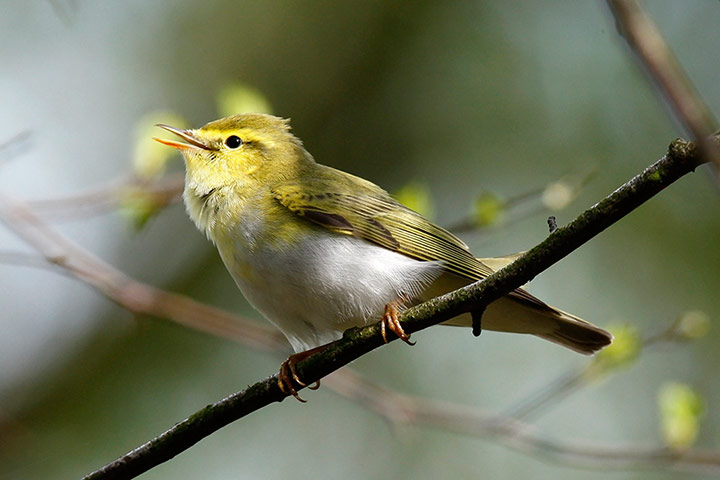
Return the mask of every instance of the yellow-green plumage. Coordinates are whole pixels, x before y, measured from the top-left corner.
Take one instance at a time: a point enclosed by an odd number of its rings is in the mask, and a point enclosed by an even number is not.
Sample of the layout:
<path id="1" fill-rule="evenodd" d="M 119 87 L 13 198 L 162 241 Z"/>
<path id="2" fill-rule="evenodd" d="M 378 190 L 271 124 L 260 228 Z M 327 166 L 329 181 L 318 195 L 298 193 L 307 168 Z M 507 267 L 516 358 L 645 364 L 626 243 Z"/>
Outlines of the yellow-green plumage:
<path id="1" fill-rule="evenodd" d="M 420 260 L 442 260 L 444 269 L 470 279 L 479 279 L 493 272 L 473 256 L 462 241 L 449 232 L 435 225 L 417 213 L 396 202 L 384 191 L 374 185 L 355 182 L 353 193 L 339 193 L 343 190 L 333 185 L 333 178 L 337 178 L 339 171 L 327 168 L 321 170 L 328 178 L 318 176 L 305 181 L 282 184 L 272 189 L 275 198 L 292 212 L 336 232 L 356 236 L 386 248 Z"/>
<path id="2" fill-rule="evenodd" d="M 297 352 L 338 338 L 347 327 L 378 321 L 386 304 L 396 302 L 412 305 L 485 277 L 513 258 L 478 260 L 460 239 L 394 200 L 386 191 L 366 180 L 316 163 L 289 129 L 288 121 L 267 115 L 245 114 L 214 121 L 197 130 L 182 131 L 165 127 L 185 139 L 189 144 L 161 141 L 182 151 L 187 165 L 185 200 L 190 217 L 214 242 L 234 279 L 249 301 L 284 332 Z M 490 305 L 483 316 L 484 329 L 534 334 L 582 353 L 591 353 L 610 343 L 611 334 L 578 318 L 548 306 L 520 288 Z M 470 324 L 466 315 L 447 323 L 457 325 Z"/>

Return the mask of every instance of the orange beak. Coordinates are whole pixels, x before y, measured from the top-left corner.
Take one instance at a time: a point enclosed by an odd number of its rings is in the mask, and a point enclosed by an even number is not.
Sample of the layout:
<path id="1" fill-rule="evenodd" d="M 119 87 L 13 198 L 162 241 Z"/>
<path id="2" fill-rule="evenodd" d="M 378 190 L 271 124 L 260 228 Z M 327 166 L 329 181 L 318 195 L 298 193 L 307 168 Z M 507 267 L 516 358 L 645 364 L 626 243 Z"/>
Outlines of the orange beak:
<path id="1" fill-rule="evenodd" d="M 180 137 L 189 143 L 185 143 L 162 139 L 155 137 L 153 139 L 163 144 L 180 150 L 198 148 L 208 150 L 212 149 L 199 141 L 193 134 L 191 130 L 183 130 L 164 124 L 157 124 L 157 126 L 166 130 Z"/>

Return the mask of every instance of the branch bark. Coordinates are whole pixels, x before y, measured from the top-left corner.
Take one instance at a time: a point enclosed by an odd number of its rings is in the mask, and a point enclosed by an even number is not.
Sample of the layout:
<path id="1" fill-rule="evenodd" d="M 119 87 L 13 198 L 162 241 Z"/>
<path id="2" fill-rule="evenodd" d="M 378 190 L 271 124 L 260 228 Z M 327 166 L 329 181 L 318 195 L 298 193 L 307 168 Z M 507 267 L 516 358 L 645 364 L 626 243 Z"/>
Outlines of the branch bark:
<path id="1" fill-rule="evenodd" d="M 671 144 L 666 155 L 597 204 L 587 210 L 565 227 L 558 228 L 543 241 L 510 265 L 481 281 L 409 309 L 400 318 L 404 331 L 411 333 L 445 321 L 465 312 L 483 310 L 488 304 L 527 282 L 636 208 L 705 161 L 693 144 L 679 139 Z M 272 403 L 282 401 L 286 396 L 278 387 L 277 376 L 272 376 L 197 412 L 159 436 L 98 470 L 87 475 L 84 479 L 107 479 L 132 478 L 175 456 L 224 426 Z M 341 340 L 334 342 L 325 350 L 297 364 L 298 374 L 310 384 L 384 344 L 379 326 L 375 325 L 347 330 Z"/>

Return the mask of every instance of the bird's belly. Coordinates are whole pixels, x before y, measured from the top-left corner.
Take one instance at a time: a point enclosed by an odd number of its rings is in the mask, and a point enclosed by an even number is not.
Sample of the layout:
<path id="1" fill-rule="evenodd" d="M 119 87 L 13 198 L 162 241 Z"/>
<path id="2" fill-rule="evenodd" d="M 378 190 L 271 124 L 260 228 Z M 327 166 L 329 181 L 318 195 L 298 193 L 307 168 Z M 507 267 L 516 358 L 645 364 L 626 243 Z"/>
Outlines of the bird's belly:
<path id="1" fill-rule="evenodd" d="M 319 229 L 306 238 L 292 243 L 274 242 L 252 250 L 236 243 L 231 251 L 221 251 L 221 255 L 238 286 L 250 303 L 284 333 L 297 352 L 338 339 L 345 329 L 379 320 L 386 304 L 392 301 L 416 298 L 426 286 L 440 274 L 440 263 L 419 261 L 351 236 L 339 235 Z"/>

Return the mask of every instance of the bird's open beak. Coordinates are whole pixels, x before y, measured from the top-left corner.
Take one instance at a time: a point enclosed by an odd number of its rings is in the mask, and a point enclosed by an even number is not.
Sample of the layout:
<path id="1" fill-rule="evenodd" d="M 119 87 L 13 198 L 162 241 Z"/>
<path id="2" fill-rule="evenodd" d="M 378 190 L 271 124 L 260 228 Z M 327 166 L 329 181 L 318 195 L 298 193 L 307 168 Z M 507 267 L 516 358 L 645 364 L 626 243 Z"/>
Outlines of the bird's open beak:
<path id="1" fill-rule="evenodd" d="M 211 148 L 199 141 L 193 134 L 191 130 L 183 130 L 164 124 L 157 124 L 155 125 L 166 130 L 184 139 L 188 143 L 185 143 L 153 137 L 153 139 L 163 144 L 180 150 L 196 148 L 211 150 Z"/>

